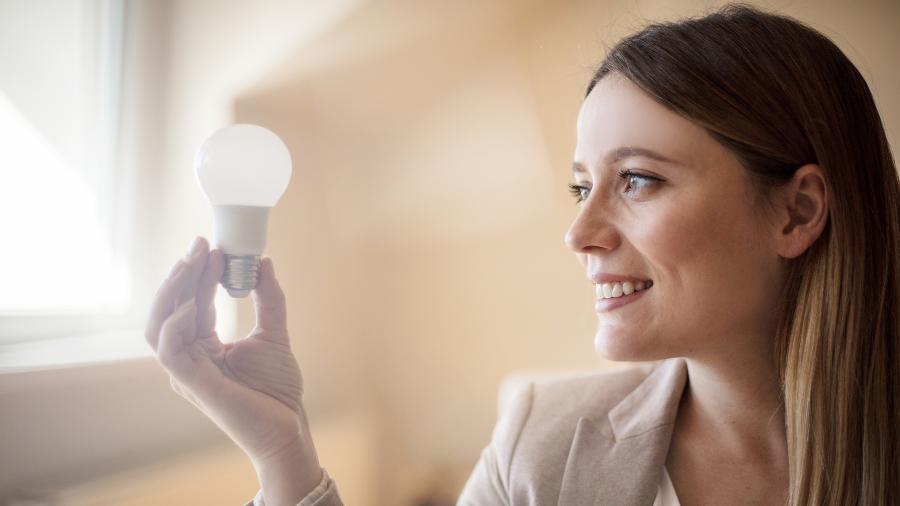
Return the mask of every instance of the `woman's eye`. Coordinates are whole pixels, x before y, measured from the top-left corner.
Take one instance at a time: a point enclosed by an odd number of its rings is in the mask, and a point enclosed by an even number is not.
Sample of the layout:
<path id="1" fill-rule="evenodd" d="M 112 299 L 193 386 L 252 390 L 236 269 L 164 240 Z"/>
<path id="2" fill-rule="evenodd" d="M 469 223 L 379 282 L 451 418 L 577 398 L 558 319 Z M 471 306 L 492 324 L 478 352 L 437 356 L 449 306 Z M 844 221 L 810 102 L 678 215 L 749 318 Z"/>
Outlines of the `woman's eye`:
<path id="1" fill-rule="evenodd" d="M 627 169 L 621 169 L 618 173 L 619 177 L 625 181 L 625 189 L 622 191 L 627 194 L 640 194 L 641 192 L 650 188 L 663 180 L 657 177 L 640 174 Z"/>
<path id="2" fill-rule="evenodd" d="M 627 169 L 622 169 L 618 171 L 618 176 L 624 181 L 625 186 L 623 193 L 634 196 L 638 196 L 643 192 L 650 189 L 654 186 L 663 181 L 661 178 L 637 173 Z M 590 196 L 591 188 L 577 184 L 568 184 L 570 194 L 576 199 L 576 203 L 580 203 L 586 200 Z"/>
<path id="3" fill-rule="evenodd" d="M 570 194 L 576 199 L 576 203 L 580 203 L 587 199 L 589 195 L 590 189 L 586 187 L 580 185 L 572 184 L 568 184 Z"/>

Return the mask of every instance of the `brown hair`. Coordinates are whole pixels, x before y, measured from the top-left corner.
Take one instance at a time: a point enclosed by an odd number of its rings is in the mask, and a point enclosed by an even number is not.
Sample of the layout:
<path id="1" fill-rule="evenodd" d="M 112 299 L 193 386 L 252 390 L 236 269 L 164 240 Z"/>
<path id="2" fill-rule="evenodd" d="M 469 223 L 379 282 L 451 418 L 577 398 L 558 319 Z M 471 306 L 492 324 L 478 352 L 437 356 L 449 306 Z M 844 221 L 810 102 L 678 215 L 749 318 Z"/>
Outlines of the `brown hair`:
<path id="1" fill-rule="evenodd" d="M 706 17 L 673 23 L 655 24 L 619 42 L 602 62 L 587 90 L 610 72 L 623 75 L 669 109 L 698 124 L 739 158 L 761 194 L 790 179 L 798 167 L 814 162 L 823 169 L 829 201 L 829 219 L 821 236 L 803 255 L 787 263 L 774 354 L 781 373 L 789 458 L 791 505 L 900 505 L 900 358 L 898 296 L 900 277 L 900 182 L 878 112 L 863 76 L 831 40 L 794 19 L 732 4 Z"/>

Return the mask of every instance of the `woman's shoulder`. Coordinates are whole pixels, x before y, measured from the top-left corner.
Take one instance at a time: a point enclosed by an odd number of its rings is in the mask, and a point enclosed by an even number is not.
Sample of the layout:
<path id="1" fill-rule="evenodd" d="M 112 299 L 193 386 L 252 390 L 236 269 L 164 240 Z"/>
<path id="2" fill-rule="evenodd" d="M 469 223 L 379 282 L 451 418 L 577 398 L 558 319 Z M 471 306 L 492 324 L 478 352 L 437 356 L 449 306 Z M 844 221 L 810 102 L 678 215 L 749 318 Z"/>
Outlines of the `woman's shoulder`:
<path id="1" fill-rule="evenodd" d="M 573 431 L 579 419 L 585 417 L 597 420 L 603 419 L 626 398 L 642 385 L 658 369 L 672 371 L 683 369 L 683 359 L 673 358 L 654 362 L 645 362 L 619 366 L 613 369 L 586 373 L 576 373 L 562 377 L 521 382 L 502 411 L 502 416 L 495 428 L 494 440 L 500 431 L 506 443 L 515 446 L 524 435 L 534 439 L 541 439 L 533 436 L 548 433 L 560 436 L 568 430 Z M 668 381 L 665 375 L 657 375 L 658 381 Z"/>
<path id="2" fill-rule="evenodd" d="M 600 437 L 602 441 L 613 441 L 613 421 L 623 422 L 623 414 L 651 414 L 659 409 L 641 411 L 633 408 L 668 402 L 683 383 L 686 372 L 682 359 L 669 359 L 664 361 L 625 366 L 606 371 L 576 374 L 556 379 L 525 382 L 502 411 L 503 415 L 495 426 L 490 445 L 483 452 L 481 461 L 467 487 L 467 498 L 479 497 L 484 490 L 491 490 L 508 499 L 516 497 L 521 504 L 556 504 L 559 500 L 563 478 L 574 444 L 595 445 L 594 441 L 575 441 L 580 427 L 588 427 L 581 437 Z M 621 423 L 620 428 L 627 430 L 631 428 L 630 423 Z M 605 442 L 593 449 L 602 452 Z M 474 504 L 488 501 L 469 501 Z"/>
<path id="3" fill-rule="evenodd" d="M 607 413 L 643 382 L 660 362 L 617 366 L 613 369 L 591 372 L 583 372 L 551 378 L 516 382 L 515 391 L 503 404 L 502 416 L 495 428 L 495 440 L 497 430 L 501 430 L 508 443 L 514 444 L 524 430 L 556 430 L 560 424 L 568 425 L 583 416 L 598 417 Z"/>
<path id="4" fill-rule="evenodd" d="M 539 380 L 531 383 L 530 387 L 531 418 L 550 422 L 585 416 L 596 417 L 608 412 L 640 385 L 661 362 L 650 362 L 618 366 L 613 369 L 589 373 L 581 373 L 550 380 Z"/>
<path id="5" fill-rule="evenodd" d="M 643 384 L 655 369 L 667 363 L 674 366 L 678 365 L 666 360 L 618 367 L 612 370 L 590 373 L 582 373 L 556 379 L 530 382 L 519 390 L 497 427 L 493 444 L 499 444 L 498 453 L 504 456 L 510 471 L 510 481 L 516 482 L 516 476 L 524 479 L 519 485 L 529 488 L 532 494 L 549 494 L 545 499 L 550 501 L 559 490 L 560 482 L 579 423 L 581 419 L 606 420 L 612 410 Z M 611 430 L 609 424 L 599 423 L 602 431 Z"/>

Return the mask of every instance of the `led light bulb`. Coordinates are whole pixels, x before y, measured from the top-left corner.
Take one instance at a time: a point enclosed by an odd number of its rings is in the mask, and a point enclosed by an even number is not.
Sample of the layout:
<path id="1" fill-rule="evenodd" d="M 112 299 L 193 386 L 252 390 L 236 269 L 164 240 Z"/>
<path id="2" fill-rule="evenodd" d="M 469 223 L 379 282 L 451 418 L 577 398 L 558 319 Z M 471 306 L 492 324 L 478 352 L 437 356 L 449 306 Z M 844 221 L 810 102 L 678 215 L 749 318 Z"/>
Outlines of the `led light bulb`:
<path id="1" fill-rule="evenodd" d="M 249 124 L 235 124 L 216 130 L 200 147 L 194 160 L 198 182 L 213 208 L 214 232 L 214 244 L 224 253 L 226 264 L 222 284 L 232 297 L 245 297 L 258 283 L 259 259 L 265 247 L 267 223 L 270 209 L 276 204 L 286 189 L 292 175 L 292 161 L 287 147 L 277 135 L 262 127 Z"/>

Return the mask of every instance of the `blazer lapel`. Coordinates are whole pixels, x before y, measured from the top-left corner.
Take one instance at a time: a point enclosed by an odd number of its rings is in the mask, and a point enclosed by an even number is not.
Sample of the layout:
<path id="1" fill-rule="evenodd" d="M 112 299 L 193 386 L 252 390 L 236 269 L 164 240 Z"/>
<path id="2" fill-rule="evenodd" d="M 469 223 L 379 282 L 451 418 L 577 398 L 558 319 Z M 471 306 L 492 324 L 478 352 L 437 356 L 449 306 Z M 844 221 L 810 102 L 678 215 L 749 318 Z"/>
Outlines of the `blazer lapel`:
<path id="1" fill-rule="evenodd" d="M 608 416 L 584 416 L 579 419 L 564 471 L 558 506 L 651 506 L 656 494 L 656 488 L 667 454 L 673 427 L 687 375 L 684 359 L 671 359 L 660 362 L 639 386 L 609 411 Z"/>

